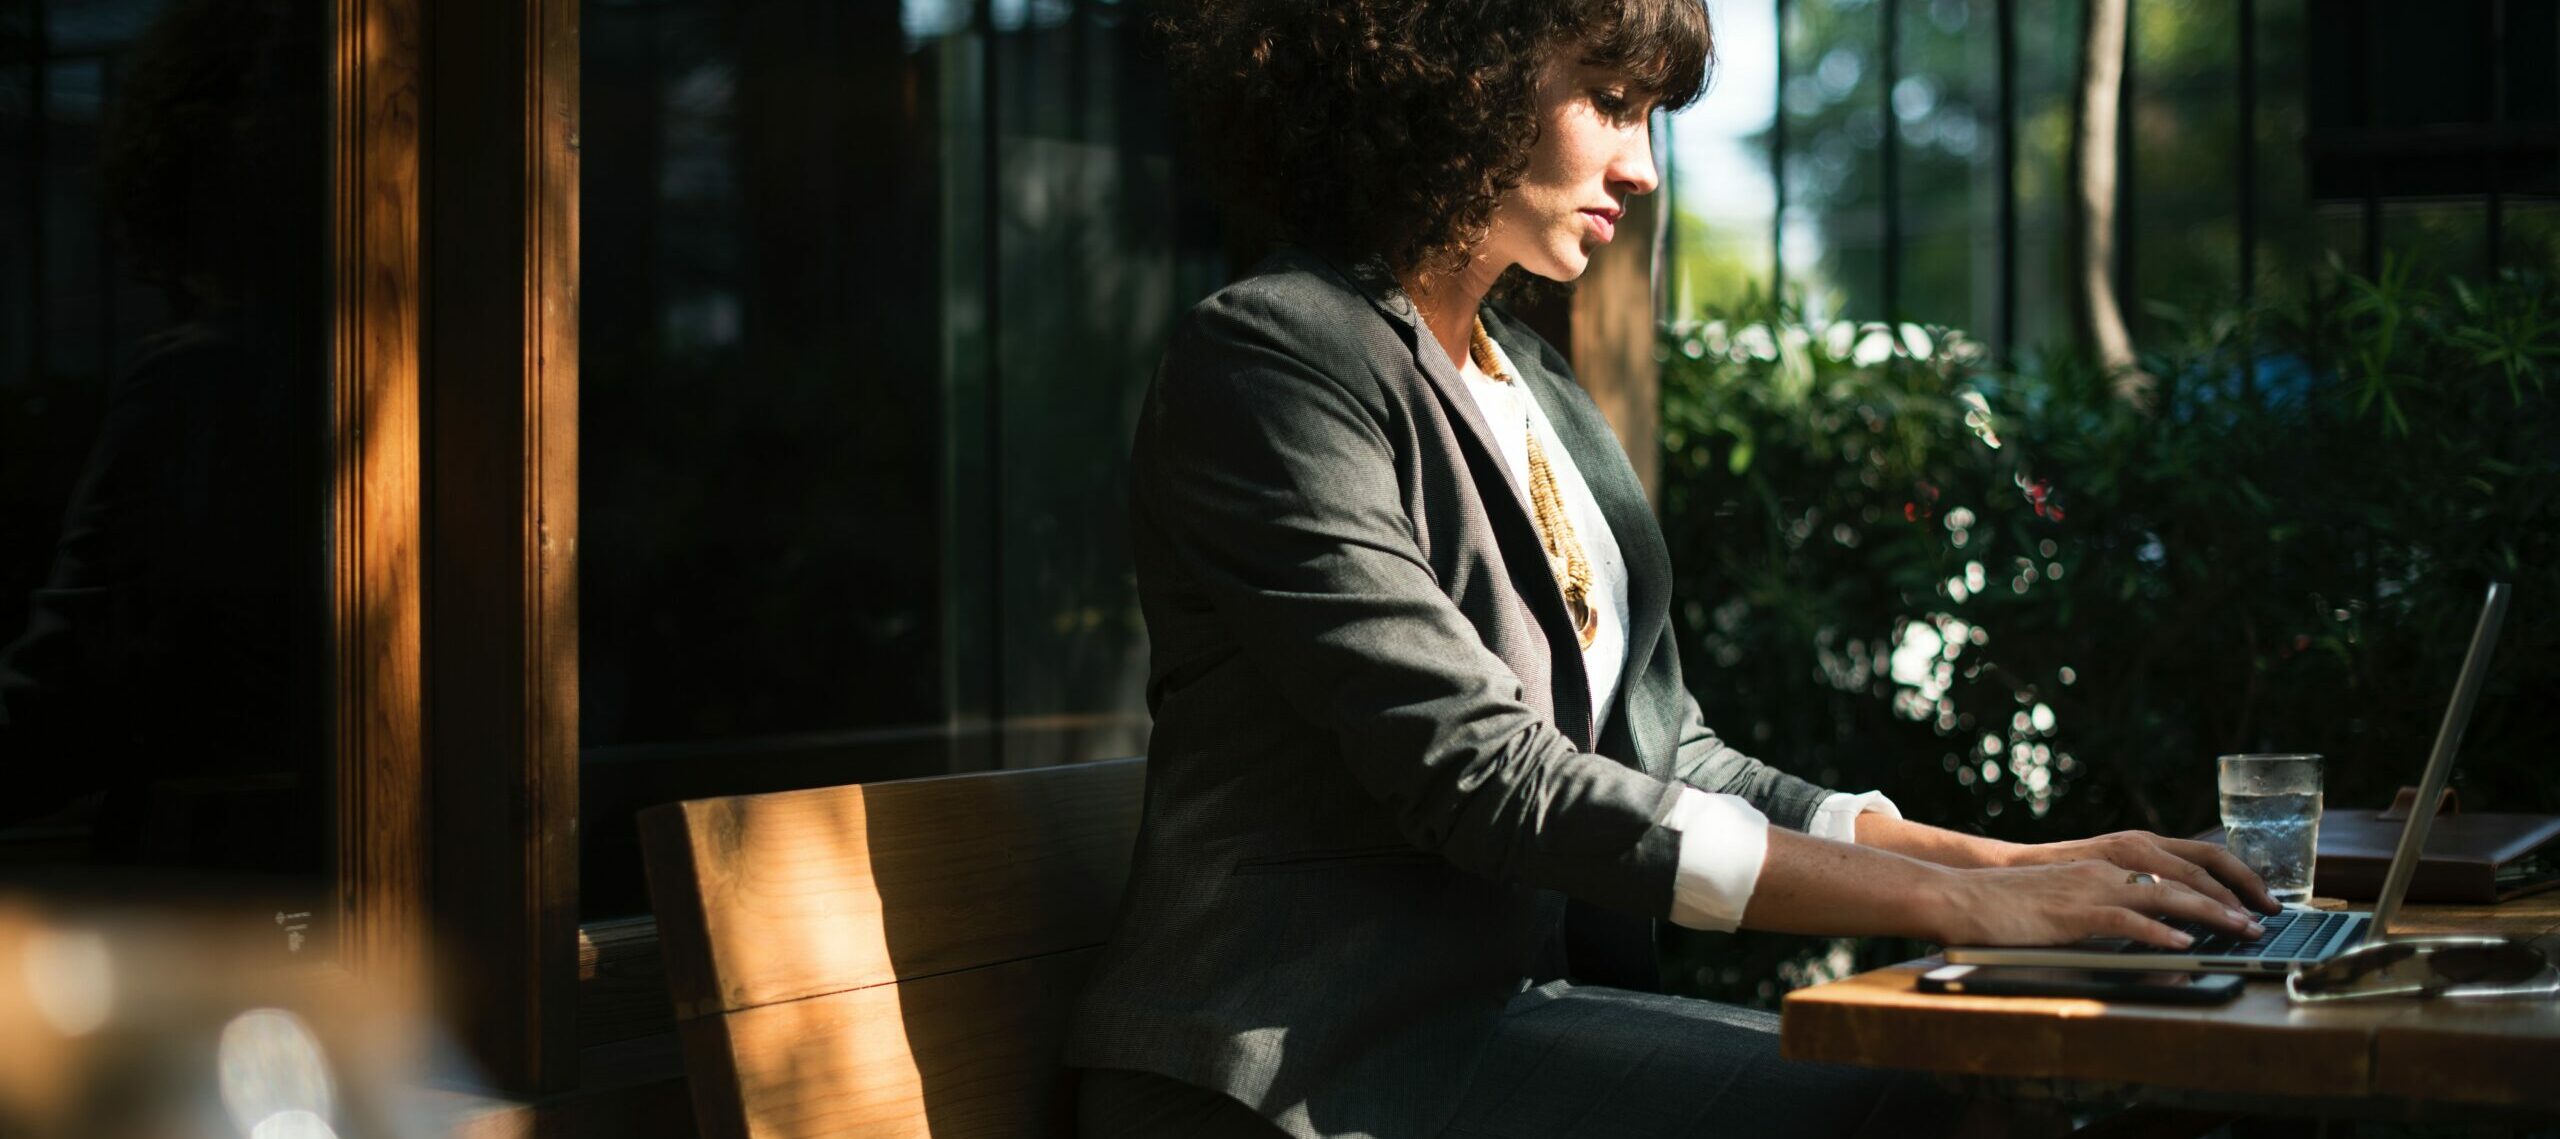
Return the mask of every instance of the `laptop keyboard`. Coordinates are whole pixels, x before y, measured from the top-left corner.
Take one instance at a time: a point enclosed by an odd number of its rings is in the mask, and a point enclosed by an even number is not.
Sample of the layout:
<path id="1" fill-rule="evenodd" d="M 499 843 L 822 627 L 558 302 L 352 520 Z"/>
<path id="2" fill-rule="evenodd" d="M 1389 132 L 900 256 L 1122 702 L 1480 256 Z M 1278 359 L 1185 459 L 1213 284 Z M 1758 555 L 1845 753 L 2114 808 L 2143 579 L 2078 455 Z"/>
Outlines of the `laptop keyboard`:
<path id="1" fill-rule="evenodd" d="M 2326 952 L 2350 923 L 2350 916 L 2344 912 L 2287 910 L 2276 914 L 2258 916 L 2265 934 L 2253 940 L 2238 937 L 2198 923 L 2177 920 L 2168 924 L 2196 938 L 2191 947 L 2176 952 L 2197 956 L 2288 959 L 2317 957 Z M 2161 953 L 2164 949 L 2132 941 L 2116 951 L 2123 953 Z"/>

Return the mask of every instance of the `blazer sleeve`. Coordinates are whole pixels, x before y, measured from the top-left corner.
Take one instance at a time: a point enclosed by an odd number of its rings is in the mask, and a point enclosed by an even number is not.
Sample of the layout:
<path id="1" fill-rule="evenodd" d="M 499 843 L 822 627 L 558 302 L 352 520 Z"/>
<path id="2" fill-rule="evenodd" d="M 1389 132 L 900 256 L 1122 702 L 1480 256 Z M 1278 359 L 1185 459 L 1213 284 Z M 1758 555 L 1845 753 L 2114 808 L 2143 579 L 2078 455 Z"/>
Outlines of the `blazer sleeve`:
<path id="1" fill-rule="evenodd" d="M 1700 706 L 1684 684 L 1676 687 L 1681 710 L 1673 770 L 1676 781 L 1706 792 L 1738 795 L 1753 804 L 1775 824 L 1805 832 L 1820 804 L 1832 791 L 1754 759 L 1725 742 L 1706 724 Z"/>
<path id="2" fill-rule="evenodd" d="M 1133 470 L 1136 507 L 1165 543 L 1174 565 L 1296 714 L 1331 732 L 1354 778 L 1387 808 L 1406 840 L 1480 876 L 1559 890 L 1603 906 L 1658 916 L 1668 913 L 1678 836 L 1663 825 L 1679 788 L 1607 758 L 1581 751 L 1523 701 L 1520 684 L 1446 595 L 1422 553 L 1400 494 L 1387 402 L 1366 358 L 1347 338 L 1269 301 L 1230 293 L 1195 310 L 1176 334 L 1143 415 Z"/>

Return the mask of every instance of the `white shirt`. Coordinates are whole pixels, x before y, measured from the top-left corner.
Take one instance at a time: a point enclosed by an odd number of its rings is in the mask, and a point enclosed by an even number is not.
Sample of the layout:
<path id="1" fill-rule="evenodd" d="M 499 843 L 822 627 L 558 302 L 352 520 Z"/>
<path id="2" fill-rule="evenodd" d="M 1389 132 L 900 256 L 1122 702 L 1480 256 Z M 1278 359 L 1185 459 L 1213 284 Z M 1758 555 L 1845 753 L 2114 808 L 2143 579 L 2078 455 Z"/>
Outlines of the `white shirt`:
<path id="1" fill-rule="evenodd" d="M 1529 501 L 1527 449 L 1533 432 L 1546 457 L 1577 539 L 1583 544 L 1592 569 L 1596 631 L 1593 643 L 1584 650 L 1595 737 L 1604 725 L 1627 663 L 1628 577 L 1621 550 L 1594 497 L 1533 395 L 1521 383 L 1498 380 L 1481 371 L 1468 352 L 1458 368 L 1504 459 L 1508 473 L 1524 504 Z M 1670 917 L 1677 924 L 1698 930 L 1737 929 L 1766 857 L 1768 819 L 1744 798 L 1683 787 L 1666 824 L 1681 836 Z M 1827 795 L 1806 829 L 1812 837 L 1854 843 L 1856 817 L 1869 810 L 1900 818 L 1899 808 L 1878 792 Z M 1497 365 L 1507 376 L 1521 375 L 1499 345 L 1492 346 Z"/>

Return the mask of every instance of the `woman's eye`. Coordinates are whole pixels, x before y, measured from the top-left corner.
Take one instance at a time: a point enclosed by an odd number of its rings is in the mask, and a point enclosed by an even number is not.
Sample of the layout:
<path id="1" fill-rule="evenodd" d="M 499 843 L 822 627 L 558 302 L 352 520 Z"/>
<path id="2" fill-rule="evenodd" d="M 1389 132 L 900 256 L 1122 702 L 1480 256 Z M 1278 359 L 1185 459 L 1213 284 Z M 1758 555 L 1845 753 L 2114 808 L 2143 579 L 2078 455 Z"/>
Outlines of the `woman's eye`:
<path id="1" fill-rule="evenodd" d="M 1623 94 L 1605 89 L 1597 89 L 1592 92 L 1593 107 L 1604 116 L 1614 121 L 1625 122 L 1636 117 L 1633 103 Z"/>

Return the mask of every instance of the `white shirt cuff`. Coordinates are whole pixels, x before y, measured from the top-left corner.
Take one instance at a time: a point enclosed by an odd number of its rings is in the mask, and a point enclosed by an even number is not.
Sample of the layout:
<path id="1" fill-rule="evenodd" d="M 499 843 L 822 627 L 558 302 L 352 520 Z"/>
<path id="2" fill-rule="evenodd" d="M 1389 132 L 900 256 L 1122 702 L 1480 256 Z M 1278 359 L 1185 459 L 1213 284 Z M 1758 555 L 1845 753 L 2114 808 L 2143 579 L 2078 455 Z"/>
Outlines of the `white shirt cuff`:
<path id="1" fill-rule="evenodd" d="M 1737 929 L 1767 856 L 1768 818 L 1738 795 L 1708 793 L 1684 786 L 1665 824 L 1681 836 L 1670 917 L 1674 923 L 1692 929 L 1726 931 Z"/>
<path id="2" fill-rule="evenodd" d="M 1835 793 L 1829 795 L 1819 804 L 1805 832 L 1812 837 L 1855 844 L 1855 820 L 1862 813 L 1873 811 L 1897 820 L 1904 817 L 1896 805 L 1879 792 L 1871 791 L 1857 794 Z"/>

